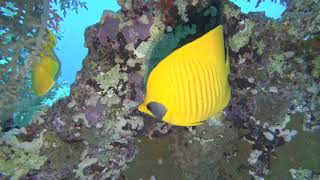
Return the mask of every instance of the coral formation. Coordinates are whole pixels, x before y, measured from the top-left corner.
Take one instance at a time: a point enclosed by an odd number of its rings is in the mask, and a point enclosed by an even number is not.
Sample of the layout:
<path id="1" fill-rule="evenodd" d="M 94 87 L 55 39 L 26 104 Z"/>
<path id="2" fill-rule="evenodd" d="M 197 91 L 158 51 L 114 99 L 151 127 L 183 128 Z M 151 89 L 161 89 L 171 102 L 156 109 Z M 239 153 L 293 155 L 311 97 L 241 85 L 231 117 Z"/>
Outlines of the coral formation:
<path id="1" fill-rule="evenodd" d="M 269 58 L 270 64 L 269 62 L 268 70 L 270 74 L 274 74 L 276 73 L 281 76 L 282 76 L 284 67 L 285 56 L 282 54 L 271 54 Z"/>
<path id="2" fill-rule="evenodd" d="M 11 176 L 14 179 L 18 179 L 19 177 L 28 173 L 30 169 L 34 169 L 38 170 L 46 161 L 47 157 L 40 154 L 40 150 L 43 145 L 43 131 L 39 136 L 41 137 L 33 139 L 31 142 L 26 141 L 20 143 L 16 136 L 22 133 L 27 133 L 26 129 L 13 129 L 1 135 L 1 139 L 0 150 L 1 148 L 0 155 L 0 172 L 7 176 Z"/>
<path id="3" fill-rule="evenodd" d="M 111 87 L 116 87 L 120 79 L 124 80 L 122 81 L 127 81 L 127 75 L 123 73 L 120 72 L 120 68 L 118 64 L 117 66 L 114 67 L 109 71 L 107 73 L 101 72 L 100 73 L 95 79 L 99 85 L 100 88 L 106 90 L 110 89 L 108 88 Z"/>
<path id="4" fill-rule="evenodd" d="M 13 180 L 14 179 L 19 179 L 20 176 L 25 175 L 32 169 L 39 170 L 42 165 L 46 162 L 47 158 L 44 156 L 40 156 L 39 154 L 32 152 L 25 152 L 24 150 L 12 148 L 7 146 L 1 145 L 0 158 L 0 165 L 1 163 L 0 169 L 1 173 L 2 173 L 7 176 L 11 176 Z"/>
<path id="5" fill-rule="evenodd" d="M 239 28 L 242 28 L 242 30 L 238 31 L 240 32 L 234 35 L 228 40 L 228 44 L 233 52 L 238 52 L 240 48 L 241 48 L 247 44 L 248 44 L 251 36 L 252 30 L 254 28 L 255 24 L 249 20 L 247 18 L 246 20 L 239 22 Z"/>

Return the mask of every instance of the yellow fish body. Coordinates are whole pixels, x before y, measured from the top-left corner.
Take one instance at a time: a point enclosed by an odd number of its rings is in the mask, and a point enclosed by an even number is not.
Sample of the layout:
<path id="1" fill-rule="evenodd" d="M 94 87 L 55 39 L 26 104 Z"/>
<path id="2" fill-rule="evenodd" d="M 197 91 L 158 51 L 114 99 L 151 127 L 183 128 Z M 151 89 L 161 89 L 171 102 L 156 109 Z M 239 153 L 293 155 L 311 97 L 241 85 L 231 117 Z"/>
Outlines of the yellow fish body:
<path id="1" fill-rule="evenodd" d="M 147 80 L 146 87 L 146 95 L 143 103 L 138 106 L 139 111 L 146 113 L 152 116 L 174 125 L 185 126 L 193 126 L 202 124 L 202 122 L 220 112 L 226 107 L 230 100 L 231 92 L 228 81 L 229 67 L 229 62 L 227 53 L 225 49 L 223 31 L 223 27 L 220 25 L 199 38 L 189 43 L 174 51 L 160 62 L 151 72 Z"/>
<path id="2" fill-rule="evenodd" d="M 36 95 L 38 96 L 42 96 L 46 94 L 53 86 L 55 82 L 58 72 L 59 72 L 60 64 L 53 51 L 56 41 L 54 34 L 50 31 L 48 31 L 48 40 L 43 46 L 43 52 L 40 53 L 40 59 L 39 61 L 34 63 L 32 69 L 32 88 Z"/>
<path id="3" fill-rule="evenodd" d="M 42 55 L 40 57 L 40 61 L 35 63 L 32 70 L 32 88 L 37 96 L 42 96 L 46 94 L 53 86 L 55 82 L 56 78 L 57 73 L 58 75 L 59 69 L 59 65 L 60 67 L 58 60 L 54 59 L 50 56 Z"/>

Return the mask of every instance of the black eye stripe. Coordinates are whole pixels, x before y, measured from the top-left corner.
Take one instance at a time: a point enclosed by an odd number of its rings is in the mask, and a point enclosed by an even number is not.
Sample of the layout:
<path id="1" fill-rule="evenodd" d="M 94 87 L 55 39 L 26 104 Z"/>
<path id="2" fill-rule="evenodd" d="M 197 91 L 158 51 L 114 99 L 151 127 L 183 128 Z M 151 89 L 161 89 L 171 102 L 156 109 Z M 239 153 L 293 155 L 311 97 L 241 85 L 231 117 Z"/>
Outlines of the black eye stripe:
<path id="1" fill-rule="evenodd" d="M 152 112 L 151 108 L 152 110 L 150 103 L 147 104 L 147 109 L 151 112 Z"/>
<path id="2" fill-rule="evenodd" d="M 167 111 L 166 107 L 160 103 L 156 102 L 151 102 L 147 104 L 147 109 L 156 117 L 160 120 L 162 120 L 162 119 L 166 113 Z"/>

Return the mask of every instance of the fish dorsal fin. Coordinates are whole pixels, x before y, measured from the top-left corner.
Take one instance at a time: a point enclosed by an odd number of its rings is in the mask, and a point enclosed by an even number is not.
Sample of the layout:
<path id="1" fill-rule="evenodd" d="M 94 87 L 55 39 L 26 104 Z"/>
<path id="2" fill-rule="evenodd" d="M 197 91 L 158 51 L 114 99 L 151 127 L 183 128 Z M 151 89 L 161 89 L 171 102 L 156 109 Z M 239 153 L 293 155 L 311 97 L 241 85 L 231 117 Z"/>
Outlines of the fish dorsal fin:
<path id="1" fill-rule="evenodd" d="M 225 53 L 224 49 L 224 45 L 223 26 L 219 25 L 205 34 L 200 37 L 177 49 L 165 58 L 163 61 L 171 61 L 177 59 L 187 59 L 185 58 L 194 59 L 198 59 L 202 61 L 209 61 L 207 62 L 218 64 L 216 63 L 221 63 L 220 60 L 224 63 L 225 59 L 220 57 L 224 57 Z M 212 59 L 219 59 L 219 61 L 212 61 Z"/>
<path id="2" fill-rule="evenodd" d="M 147 108 L 157 119 L 162 120 L 162 119 L 165 115 L 167 111 L 166 107 L 160 103 L 156 102 L 151 102 L 147 104 Z"/>

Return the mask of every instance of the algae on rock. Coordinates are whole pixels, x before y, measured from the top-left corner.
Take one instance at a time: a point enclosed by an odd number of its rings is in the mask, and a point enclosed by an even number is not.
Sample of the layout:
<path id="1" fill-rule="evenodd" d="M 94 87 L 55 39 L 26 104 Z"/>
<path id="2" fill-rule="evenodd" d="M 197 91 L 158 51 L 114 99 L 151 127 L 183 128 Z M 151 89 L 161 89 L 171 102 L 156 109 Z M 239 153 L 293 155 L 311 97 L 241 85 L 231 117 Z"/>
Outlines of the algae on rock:
<path id="1" fill-rule="evenodd" d="M 100 88 L 105 89 L 103 90 L 108 90 L 109 87 L 116 87 L 120 79 L 121 79 L 125 81 L 127 80 L 127 75 L 124 73 L 120 72 L 120 65 L 115 65 L 111 70 L 106 73 L 100 72 L 96 78 L 94 79 L 100 84 Z"/>
<path id="2" fill-rule="evenodd" d="M 320 56 L 318 56 L 312 60 L 312 66 L 313 64 L 312 70 L 311 72 L 313 77 L 316 79 L 320 78 Z"/>
<path id="3" fill-rule="evenodd" d="M 239 16 L 240 14 L 241 13 L 239 8 L 232 8 L 230 4 L 225 4 L 224 7 L 224 9 L 223 9 L 227 19 L 231 18 L 235 18 Z"/>
<path id="4" fill-rule="evenodd" d="M 283 71 L 285 67 L 284 66 L 285 60 L 285 56 L 283 54 L 279 53 L 274 53 L 269 56 L 269 61 L 268 70 L 270 74 L 274 74 L 276 73 L 281 76 L 283 75 Z"/>
<path id="5" fill-rule="evenodd" d="M 239 51 L 239 49 L 248 44 L 251 36 L 252 36 L 252 31 L 255 25 L 256 24 L 248 19 L 247 19 L 241 22 L 245 27 L 245 28 L 236 34 L 232 36 L 232 37 L 228 39 L 228 44 L 232 50 L 232 51 L 237 52 Z"/>
<path id="6" fill-rule="evenodd" d="M 18 179 L 22 176 L 25 175 L 32 169 L 38 170 L 45 163 L 47 159 L 47 157 L 39 155 L 38 153 L 32 152 L 27 152 L 22 149 L 17 148 L 13 148 L 3 144 L 1 145 L 0 146 L 0 172 L 7 176 L 11 176 L 13 180 L 14 179 Z"/>

